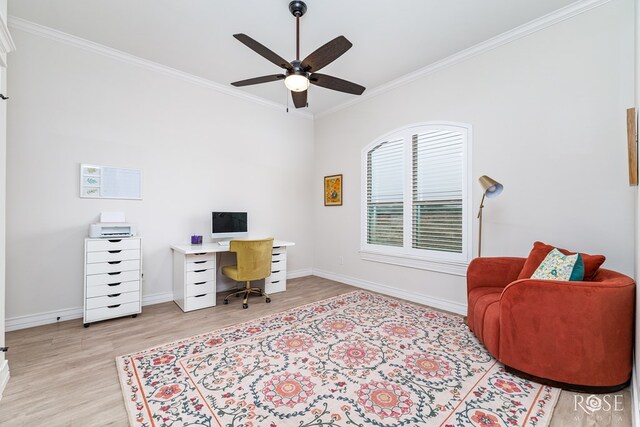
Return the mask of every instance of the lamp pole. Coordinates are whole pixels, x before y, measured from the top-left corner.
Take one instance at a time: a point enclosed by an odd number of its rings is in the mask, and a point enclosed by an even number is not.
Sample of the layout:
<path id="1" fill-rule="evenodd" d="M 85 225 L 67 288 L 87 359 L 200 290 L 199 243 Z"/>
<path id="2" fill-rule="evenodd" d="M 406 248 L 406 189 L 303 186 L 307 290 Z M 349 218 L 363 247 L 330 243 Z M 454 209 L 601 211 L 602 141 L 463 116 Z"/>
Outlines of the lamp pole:
<path id="1" fill-rule="evenodd" d="M 478 249 L 478 257 L 482 256 L 481 255 L 482 239 L 482 215 L 486 193 L 487 192 L 483 192 L 478 214 L 477 218 L 479 219 L 479 228 Z"/>

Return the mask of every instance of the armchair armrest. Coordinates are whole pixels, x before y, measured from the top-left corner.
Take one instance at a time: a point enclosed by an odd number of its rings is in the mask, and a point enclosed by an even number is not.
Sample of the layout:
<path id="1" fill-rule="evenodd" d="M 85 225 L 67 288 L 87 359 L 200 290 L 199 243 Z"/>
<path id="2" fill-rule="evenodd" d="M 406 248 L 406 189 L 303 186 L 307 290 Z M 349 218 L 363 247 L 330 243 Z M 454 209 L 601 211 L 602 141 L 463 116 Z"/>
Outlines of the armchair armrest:
<path id="1" fill-rule="evenodd" d="M 607 386 L 623 384 L 630 378 L 632 360 L 635 283 L 632 279 L 619 273 L 603 270 L 598 275 L 601 280 L 590 282 L 568 282 L 525 279 L 513 282 L 504 289 L 500 299 L 500 328 L 499 347 L 500 361 L 513 368 L 539 377 L 576 385 Z"/>
<path id="2" fill-rule="evenodd" d="M 473 288 L 486 287 L 504 287 L 516 280 L 527 258 L 505 257 L 480 257 L 473 260 L 469 265 L 467 271 L 467 295 Z"/>

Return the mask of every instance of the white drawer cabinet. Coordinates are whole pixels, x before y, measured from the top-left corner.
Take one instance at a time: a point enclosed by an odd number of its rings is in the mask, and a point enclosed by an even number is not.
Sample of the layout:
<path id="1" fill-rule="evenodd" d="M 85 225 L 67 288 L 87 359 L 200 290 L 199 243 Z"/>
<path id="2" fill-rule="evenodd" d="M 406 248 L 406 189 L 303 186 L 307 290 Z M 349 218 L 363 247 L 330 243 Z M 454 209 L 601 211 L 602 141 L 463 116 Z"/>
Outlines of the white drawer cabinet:
<path id="1" fill-rule="evenodd" d="M 141 312 L 141 238 L 137 237 L 109 239 L 85 239 L 84 286 L 84 326 L 88 327 L 92 322 L 130 315 L 134 317 Z"/>
<path id="2" fill-rule="evenodd" d="M 275 247 L 274 246 L 272 254 L 272 268 L 271 275 L 265 279 L 265 293 L 270 294 L 286 291 L 286 271 L 287 255 L 285 246 Z"/>
<path id="3" fill-rule="evenodd" d="M 216 257 L 214 253 L 206 253 L 186 254 L 174 251 L 173 256 L 173 290 L 175 303 L 185 312 L 205 308 L 216 306 L 216 290 L 215 286 L 216 266 Z"/>

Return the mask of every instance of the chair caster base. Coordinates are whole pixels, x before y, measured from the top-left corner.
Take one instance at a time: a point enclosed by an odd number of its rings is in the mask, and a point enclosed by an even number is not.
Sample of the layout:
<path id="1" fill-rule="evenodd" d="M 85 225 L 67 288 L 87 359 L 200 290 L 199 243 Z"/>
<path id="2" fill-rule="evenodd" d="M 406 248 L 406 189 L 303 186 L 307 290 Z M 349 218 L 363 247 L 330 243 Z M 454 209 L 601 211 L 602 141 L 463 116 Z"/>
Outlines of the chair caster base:
<path id="1" fill-rule="evenodd" d="M 271 299 L 267 297 L 265 301 L 267 302 L 265 303 L 270 303 L 271 301 Z"/>
<path id="2" fill-rule="evenodd" d="M 248 308 L 248 304 L 244 303 L 243 304 L 243 309 L 247 309 Z"/>
<path id="3" fill-rule="evenodd" d="M 226 298 L 223 302 L 224 304 L 228 304 L 229 302 Z"/>

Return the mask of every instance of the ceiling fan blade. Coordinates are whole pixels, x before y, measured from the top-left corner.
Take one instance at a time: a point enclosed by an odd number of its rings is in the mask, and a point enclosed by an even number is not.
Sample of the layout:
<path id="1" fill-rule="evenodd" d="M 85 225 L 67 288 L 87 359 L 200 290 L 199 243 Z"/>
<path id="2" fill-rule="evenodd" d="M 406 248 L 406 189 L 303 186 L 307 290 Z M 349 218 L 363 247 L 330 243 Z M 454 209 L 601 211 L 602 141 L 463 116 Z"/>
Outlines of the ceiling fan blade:
<path id="1" fill-rule="evenodd" d="M 314 84 L 318 86 L 333 90 L 347 93 L 356 95 L 360 95 L 364 92 L 366 88 L 357 84 L 341 79 L 329 75 L 314 73 L 309 77 L 310 83 Z"/>
<path id="2" fill-rule="evenodd" d="M 339 57 L 352 47 L 352 43 L 343 36 L 339 36 L 317 49 L 309 55 L 302 61 L 301 65 L 304 70 L 308 72 L 315 72 L 329 64 Z"/>
<path id="3" fill-rule="evenodd" d="M 307 92 L 306 90 L 301 92 L 297 92 L 291 91 L 293 102 L 296 108 L 303 108 L 307 106 Z"/>
<path id="4" fill-rule="evenodd" d="M 290 70 L 294 67 L 287 61 L 266 47 L 250 37 L 245 34 L 239 33 L 241 34 L 234 34 L 235 38 L 260 55 L 271 62 L 280 67 L 284 69 Z"/>
<path id="5" fill-rule="evenodd" d="M 275 75 L 270 75 L 253 78 L 235 82 L 231 83 L 232 86 L 238 87 L 258 84 L 270 82 L 280 80 L 285 78 L 286 76 L 282 74 L 277 74 Z"/>

